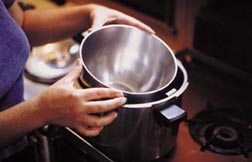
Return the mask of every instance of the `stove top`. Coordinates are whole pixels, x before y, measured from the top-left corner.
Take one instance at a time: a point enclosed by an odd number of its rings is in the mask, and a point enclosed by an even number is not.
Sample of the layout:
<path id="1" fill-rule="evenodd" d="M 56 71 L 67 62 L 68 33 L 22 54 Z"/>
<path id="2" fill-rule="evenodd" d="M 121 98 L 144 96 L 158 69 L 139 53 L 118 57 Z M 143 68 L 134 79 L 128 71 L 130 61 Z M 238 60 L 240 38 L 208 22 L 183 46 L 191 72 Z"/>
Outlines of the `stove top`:
<path id="1" fill-rule="evenodd" d="M 182 58 L 183 61 L 188 72 L 190 86 L 184 94 L 182 106 L 188 113 L 188 120 L 182 124 L 181 123 L 176 152 L 172 159 L 166 161 L 176 162 L 179 161 L 197 161 L 214 162 L 218 161 L 223 162 L 248 162 L 252 160 L 251 139 L 252 132 L 251 128 L 252 122 L 251 118 L 252 114 L 251 108 L 252 104 L 251 97 L 251 83 L 239 80 L 237 77 L 220 71 L 215 67 L 203 63 L 190 55 Z M 184 60 L 187 57 L 191 59 Z"/>
<path id="2" fill-rule="evenodd" d="M 206 110 L 198 113 L 192 118 L 187 121 L 189 128 L 190 133 L 192 137 L 200 146 L 200 150 L 203 151 L 208 150 L 225 155 L 242 155 L 247 158 L 249 157 L 249 154 L 252 150 L 252 126 L 250 122 L 249 116 L 246 114 L 251 114 L 252 112 L 251 108 L 239 107 L 217 107 L 208 102 Z"/>
<path id="3" fill-rule="evenodd" d="M 252 113 L 251 88 L 251 84 L 247 82 L 239 80 L 239 78 L 221 72 L 217 69 L 200 62 L 197 58 L 191 57 L 191 55 L 186 53 L 182 55 L 178 55 L 178 58 L 183 61 L 185 67 L 188 73 L 189 82 L 189 86 L 183 95 L 182 106 L 188 114 L 188 120 L 180 124 L 176 147 L 168 154 L 152 162 L 202 162 L 252 162 L 252 139 Z M 62 142 L 59 144 L 55 144 L 55 137 L 53 137 L 54 151 L 58 148 L 60 156 L 54 158 L 64 161 L 72 160 L 76 161 L 75 157 L 77 152 L 83 156 L 81 161 L 98 162 L 100 161 L 90 156 L 88 149 L 97 149 L 90 147 L 78 149 L 74 151 L 67 141 Z M 71 135 L 75 135 L 70 130 L 65 128 L 64 131 L 67 131 Z M 27 87 L 31 81 L 27 80 Z M 77 137 L 75 142 L 80 142 Z"/>

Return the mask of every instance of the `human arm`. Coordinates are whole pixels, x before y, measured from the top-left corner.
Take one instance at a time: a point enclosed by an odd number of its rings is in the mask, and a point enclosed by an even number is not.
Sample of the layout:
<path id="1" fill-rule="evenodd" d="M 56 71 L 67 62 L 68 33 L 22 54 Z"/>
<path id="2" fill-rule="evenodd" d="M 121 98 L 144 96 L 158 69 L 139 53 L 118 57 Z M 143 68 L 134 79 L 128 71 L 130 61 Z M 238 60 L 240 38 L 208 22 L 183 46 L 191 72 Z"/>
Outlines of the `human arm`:
<path id="1" fill-rule="evenodd" d="M 23 15 L 18 17 L 20 24 L 23 28 L 27 35 L 32 45 L 38 45 L 46 43 L 51 42 L 57 41 L 62 39 L 72 37 L 76 34 L 84 31 L 94 29 L 102 26 L 106 24 L 119 23 L 131 25 L 135 26 L 141 29 L 153 34 L 154 32 L 151 28 L 138 20 L 134 18 L 113 9 L 98 5 L 94 4 L 87 5 L 81 5 L 73 7 L 50 9 L 43 10 L 39 9 L 24 11 L 17 15 Z M 13 9 L 9 9 L 14 13 L 12 10 L 21 12 L 20 9 L 15 9 L 19 5 L 13 5 Z"/>
<path id="2" fill-rule="evenodd" d="M 0 112 L 0 148 L 21 137 L 35 129 L 47 124 L 54 124 L 62 126 L 67 126 L 75 129 L 85 136 L 97 136 L 104 126 L 110 124 L 116 117 L 117 113 L 113 110 L 125 103 L 125 99 L 122 93 L 112 89 L 102 88 L 76 89 L 73 84 L 81 73 L 82 66 L 79 62 L 73 70 L 64 77 L 39 95 L 31 99 L 14 106 L 4 111 Z M 105 116 L 99 117 L 91 114 L 102 112 L 106 112 L 108 111 L 112 111 Z M 107 100 L 99 101 L 97 100 L 103 98 L 111 98 Z"/>

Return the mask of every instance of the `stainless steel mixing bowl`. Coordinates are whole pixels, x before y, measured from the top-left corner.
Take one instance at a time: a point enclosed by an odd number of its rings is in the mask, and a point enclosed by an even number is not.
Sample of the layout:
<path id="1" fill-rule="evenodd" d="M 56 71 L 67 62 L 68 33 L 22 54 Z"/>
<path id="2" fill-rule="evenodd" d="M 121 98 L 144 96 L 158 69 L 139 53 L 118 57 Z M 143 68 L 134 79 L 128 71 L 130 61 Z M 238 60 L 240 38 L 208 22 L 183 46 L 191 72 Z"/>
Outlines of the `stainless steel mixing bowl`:
<path id="1" fill-rule="evenodd" d="M 81 77 L 82 82 L 88 87 L 112 87 L 121 90 L 126 94 L 128 98 L 131 97 L 140 102 L 147 102 L 155 100 L 156 96 L 166 92 L 165 88 L 173 81 L 177 73 L 177 67 L 174 54 L 168 45 L 164 43 L 161 39 L 154 35 L 152 35 L 132 26 L 124 25 L 109 25 L 103 27 L 88 34 L 82 41 L 80 49 L 80 57 L 82 61 L 84 69 L 83 75 Z"/>

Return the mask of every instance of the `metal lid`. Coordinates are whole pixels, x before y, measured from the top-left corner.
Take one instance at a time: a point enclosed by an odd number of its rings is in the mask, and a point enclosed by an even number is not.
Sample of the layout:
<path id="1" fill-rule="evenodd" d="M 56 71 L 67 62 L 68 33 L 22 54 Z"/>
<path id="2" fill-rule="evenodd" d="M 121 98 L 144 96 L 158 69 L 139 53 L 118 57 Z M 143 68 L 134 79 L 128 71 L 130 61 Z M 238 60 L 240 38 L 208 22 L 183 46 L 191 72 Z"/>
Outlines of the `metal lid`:
<path id="1" fill-rule="evenodd" d="M 71 39 L 67 39 L 62 41 L 54 43 L 46 44 L 45 45 L 32 48 L 32 50 L 29 58 L 27 61 L 25 68 L 25 73 L 28 78 L 35 81 L 40 82 L 46 83 L 50 84 L 53 83 L 70 71 L 74 64 L 76 59 L 78 58 L 79 46 L 80 45 L 73 40 Z"/>

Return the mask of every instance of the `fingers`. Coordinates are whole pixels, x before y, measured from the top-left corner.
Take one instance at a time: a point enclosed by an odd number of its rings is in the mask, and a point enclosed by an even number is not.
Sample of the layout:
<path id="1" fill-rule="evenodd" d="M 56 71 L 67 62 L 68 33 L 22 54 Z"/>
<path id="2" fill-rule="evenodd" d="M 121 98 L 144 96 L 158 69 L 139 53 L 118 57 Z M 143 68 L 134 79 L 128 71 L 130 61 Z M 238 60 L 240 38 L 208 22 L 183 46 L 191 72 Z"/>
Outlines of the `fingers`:
<path id="1" fill-rule="evenodd" d="M 109 111 L 117 108 L 122 105 L 126 103 L 126 98 L 124 97 L 117 97 L 119 98 L 108 99 L 110 100 L 96 101 L 90 101 L 85 104 L 85 112 L 88 113 L 96 113 Z"/>
<path id="2" fill-rule="evenodd" d="M 87 30 L 90 31 L 95 30 L 103 26 L 105 23 L 106 22 L 105 19 L 99 18 L 100 19 L 95 19 L 92 24 L 90 28 Z"/>
<path id="3" fill-rule="evenodd" d="M 126 103 L 126 99 L 123 95 L 123 93 L 110 88 L 91 88 L 83 90 L 82 89 L 82 94 L 81 94 L 84 101 L 83 100 L 84 104 L 83 107 L 85 107 L 85 112 L 88 113 L 96 113 L 109 111 L 119 107 L 120 106 Z M 107 99 L 105 100 L 98 100 L 100 99 Z"/>
<path id="4" fill-rule="evenodd" d="M 143 30 L 151 34 L 155 34 L 155 31 L 147 25 L 140 21 L 132 17 L 122 13 L 118 11 L 114 11 L 119 13 L 117 14 L 119 15 L 117 19 L 115 19 L 115 21 L 116 23 L 125 24 L 131 25 Z"/>
<path id="5" fill-rule="evenodd" d="M 81 133 L 83 135 L 91 137 L 99 135 L 103 128 L 104 127 L 93 127 L 83 126 L 81 127 L 80 127 L 77 129 L 79 133 Z"/>
<path id="6" fill-rule="evenodd" d="M 106 19 L 98 19 L 95 21 L 93 23 L 90 29 L 89 30 L 89 31 L 97 29 L 103 26 L 103 25 L 115 23 L 122 24 L 126 24 L 134 26 L 138 28 L 151 34 L 155 34 L 155 31 L 151 28 L 142 22 L 137 20 L 137 19 L 134 18 L 126 15 L 123 15 L 117 18 L 111 18 L 104 20 Z"/>
<path id="7" fill-rule="evenodd" d="M 117 91 L 111 88 L 103 88 L 99 87 L 101 88 L 90 88 L 82 90 L 82 92 L 80 92 L 84 100 L 87 101 L 95 100 L 105 98 L 111 98 L 122 97 L 124 96 L 122 92 Z"/>
<path id="8" fill-rule="evenodd" d="M 80 124 L 78 128 L 77 129 L 80 133 L 86 136 L 96 136 L 101 132 L 104 127 L 105 126 L 113 122 L 116 117 L 117 117 L 117 113 L 113 111 L 114 112 L 111 112 L 106 115 L 102 116 L 90 115 L 86 115 L 83 117 L 83 121 L 81 121 L 85 124 Z"/>
<path id="9" fill-rule="evenodd" d="M 114 24 L 112 23 L 122 24 L 126 24 L 134 26 L 143 30 L 151 34 L 155 34 L 155 31 L 147 25 L 140 21 L 130 16 L 116 10 L 105 8 L 101 8 L 98 10 L 96 10 L 91 14 L 92 20 L 93 21 L 90 29 L 88 30 L 94 30 L 108 24 Z"/>
<path id="10" fill-rule="evenodd" d="M 131 17 L 126 16 L 126 18 L 124 19 L 119 19 L 118 18 L 117 23 L 128 24 L 134 26 L 147 32 L 151 34 L 155 34 L 155 31 L 151 28 L 145 24 L 140 21 L 137 20 Z"/>
<path id="11" fill-rule="evenodd" d="M 91 12 L 92 21 L 93 21 L 90 28 L 91 31 L 91 29 L 94 30 L 103 26 L 106 22 L 108 18 L 107 8 L 101 7 L 103 8 L 99 8 L 99 10 L 97 10 L 92 13 Z"/>
<path id="12" fill-rule="evenodd" d="M 86 115 L 83 117 L 82 118 L 82 122 L 91 127 L 102 127 L 107 125 L 113 122 L 116 118 L 118 114 L 116 113 L 118 112 L 113 111 L 105 115 L 97 116 L 100 114 L 96 115 Z"/>

